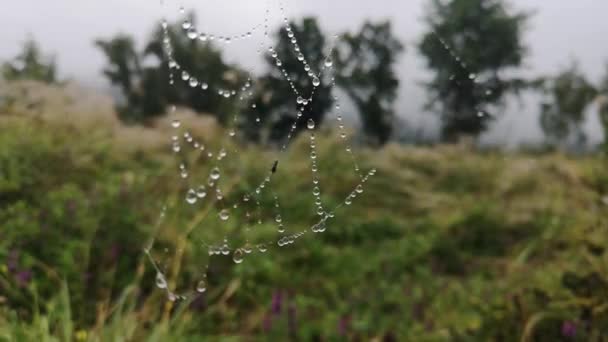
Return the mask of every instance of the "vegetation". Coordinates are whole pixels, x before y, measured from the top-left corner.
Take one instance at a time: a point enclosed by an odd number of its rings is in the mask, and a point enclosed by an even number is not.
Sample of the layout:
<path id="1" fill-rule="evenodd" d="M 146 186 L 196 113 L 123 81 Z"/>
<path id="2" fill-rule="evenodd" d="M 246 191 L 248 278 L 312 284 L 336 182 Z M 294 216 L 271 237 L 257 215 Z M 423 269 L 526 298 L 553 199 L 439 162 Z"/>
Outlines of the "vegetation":
<path id="1" fill-rule="evenodd" d="M 541 105 L 541 127 L 549 139 L 555 144 L 560 143 L 564 144 L 572 140 L 572 136 L 574 136 L 574 144 L 578 146 L 584 145 L 586 141 L 586 136 L 581 126 L 584 122 L 585 118 L 585 110 L 588 106 L 597 96 L 597 91 L 592 84 L 590 84 L 580 72 L 576 64 L 573 64 L 550 81 L 550 83 L 546 92 L 550 100 Z"/>
<path id="2" fill-rule="evenodd" d="M 26 79 L 39 81 L 47 83 L 53 83 L 58 82 L 57 75 L 57 68 L 54 58 L 50 57 L 44 56 L 40 48 L 34 39 L 30 37 L 24 43 L 21 52 L 11 61 L 4 62 L 0 67 L 0 73 L 1 77 L 7 80 L 21 80 Z"/>
<path id="3" fill-rule="evenodd" d="M 497 116 L 497 110 L 507 94 L 519 91 L 531 82 L 520 78 L 505 78 L 504 71 L 512 71 L 520 67 L 526 55 L 527 49 L 523 44 L 523 31 L 530 14 L 511 10 L 505 1 L 487 0 L 455 0 L 451 1 L 431 0 L 426 19 L 428 31 L 423 37 L 419 45 L 420 51 L 427 60 L 429 67 L 434 74 L 432 81 L 426 85 L 430 93 L 428 109 L 433 109 L 441 116 L 443 138 L 449 141 L 453 141 L 462 135 L 476 136 L 485 131 L 490 121 Z"/>
<path id="4" fill-rule="evenodd" d="M 225 63 L 219 50 L 210 42 L 200 43 L 197 35 L 193 40 L 185 34 L 181 23 L 167 25 L 167 32 L 175 60 L 181 68 L 194 75 L 203 75 L 207 78 L 199 80 L 195 79 L 184 81 L 180 78 L 183 71 L 173 71 L 176 76 L 171 85 L 169 74 L 169 61 L 163 49 L 163 32 L 160 24 L 147 43 L 143 51 L 137 51 L 133 37 L 121 34 L 107 40 L 98 39 L 95 43 L 105 55 L 109 65 L 102 71 L 111 84 L 119 88 L 123 97 L 117 108 L 119 115 L 123 121 L 130 123 L 145 122 L 151 118 L 165 114 L 168 105 L 185 106 L 199 112 L 217 116 L 222 121 L 237 109 L 235 100 L 216 96 L 206 96 L 201 88 L 202 84 L 209 84 L 215 87 L 232 89 L 243 83 L 246 78 L 245 73 L 236 67 Z M 194 15 L 190 15 L 187 20 L 193 25 L 197 24 Z"/>
<path id="5" fill-rule="evenodd" d="M 169 266 L 169 286 L 179 293 L 190 293 L 209 256 L 198 239 L 220 240 L 229 230 L 233 240 L 244 241 L 244 208 L 235 209 L 226 225 L 205 225 L 190 239 L 182 239 L 199 211 L 184 203 L 185 184 L 179 179 L 174 157 L 162 139 L 160 144 L 117 144 L 129 131 L 114 132 L 115 127 L 78 125 L 32 118 L 24 107 L 6 108 L 0 126 L 0 340 L 79 340 L 84 341 L 234 339 L 365 340 L 376 338 L 407 340 L 451 340 L 598 341 L 607 322 L 606 220 L 603 214 L 608 204 L 608 169 L 604 156 L 574 158 L 559 154 L 538 155 L 472 151 L 465 146 L 418 148 L 389 145 L 381 151 L 364 150 L 357 154 L 363 169 L 379 169 L 352 204 L 338 211 L 323 234 L 309 233 L 291 246 L 253 253 L 237 266 L 229 257 L 212 257 L 207 292 L 184 301 L 169 302 L 165 293 L 155 287 L 155 271 L 143 254 L 164 203 L 168 209 L 152 254 Z M 279 166 L 274 183 L 290 232 L 309 228 L 312 221 L 307 139 L 298 139 Z M 318 133 L 318 160 L 324 201 L 329 205 L 340 203 L 358 181 L 337 132 L 324 130 Z M 227 198 L 238 198 L 258 185 L 272 163 L 275 154 L 252 147 L 224 161 L 222 178 L 233 180 L 234 186 L 225 190 Z M 272 211 L 263 210 L 264 223 L 248 234 L 251 243 L 277 236 Z M 192 131 L 211 151 L 218 149 L 221 141 Z M 207 162 L 192 160 L 194 182 L 209 166 Z M 262 208 L 273 208 L 273 196 L 260 197 Z M 127 138 L 135 142 L 142 133 Z"/>

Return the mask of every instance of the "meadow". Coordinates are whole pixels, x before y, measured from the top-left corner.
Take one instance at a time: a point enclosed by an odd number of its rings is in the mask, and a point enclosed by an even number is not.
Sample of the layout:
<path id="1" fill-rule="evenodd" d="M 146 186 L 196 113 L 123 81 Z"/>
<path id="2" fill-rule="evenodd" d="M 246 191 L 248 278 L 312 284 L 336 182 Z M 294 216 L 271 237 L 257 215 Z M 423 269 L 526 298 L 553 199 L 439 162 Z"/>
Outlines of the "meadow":
<path id="1" fill-rule="evenodd" d="M 571 156 L 557 152 L 483 150 L 467 145 L 404 146 L 391 143 L 380 150 L 357 146 L 355 154 L 362 170 L 377 170 L 351 205 L 340 206 L 322 234 L 309 232 L 315 216 L 307 135 L 303 134 L 292 143 L 279 165 L 273 187 L 281 201 L 282 216 L 290 232 L 309 231 L 294 243 L 285 247 L 269 246 L 267 253 L 254 251 L 238 265 L 229 256 L 210 256 L 201 241 L 221 241 L 228 233 L 233 241 L 265 242 L 277 237 L 273 210 L 262 210 L 262 222 L 246 233 L 245 205 L 233 210 L 230 219 L 220 226 L 215 219 L 200 220 L 218 209 L 213 200 L 194 207 L 183 202 L 188 186 L 179 178 L 176 158 L 170 147 L 170 118 L 161 119 L 145 127 L 124 127 L 115 120 L 109 103 L 54 88 L 29 90 L 41 85 L 25 84 L 0 106 L 0 341 L 297 341 L 602 341 L 608 333 L 608 264 L 607 255 L 608 163 L 604 155 Z M 324 203 L 329 207 L 337 207 L 359 182 L 337 131 L 326 127 L 317 132 L 318 163 Z M 275 160 L 277 150 L 229 142 L 229 154 L 222 165 L 225 198 L 239 198 L 253 191 Z M 210 119 L 182 112 L 181 125 L 212 152 L 224 145 L 226 133 Z M 143 251 L 155 235 L 153 256 L 167 265 L 168 286 L 177 292 L 192 293 L 186 300 L 171 301 L 155 282 L 156 272 Z M 193 167 L 190 180 L 204 182 L 208 164 L 192 152 L 183 157 Z M 209 266 L 206 292 L 196 293 L 192 287 L 205 264 Z M 262 208 L 273 208 L 274 197 L 264 191 L 258 199 Z M 162 206 L 167 208 L 163 224 L 157 224 Z"/>

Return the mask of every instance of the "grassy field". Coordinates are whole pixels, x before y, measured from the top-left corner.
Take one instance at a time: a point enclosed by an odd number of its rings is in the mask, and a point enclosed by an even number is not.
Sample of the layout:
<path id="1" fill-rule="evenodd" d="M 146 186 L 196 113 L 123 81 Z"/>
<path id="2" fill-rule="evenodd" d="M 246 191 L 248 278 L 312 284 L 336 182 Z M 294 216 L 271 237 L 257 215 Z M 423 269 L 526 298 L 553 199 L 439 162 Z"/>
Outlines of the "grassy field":
<path id="1" fill-rule="evenodd" d="M 0 112 L 0 341 L 196 341 L 200 340 L 405 341 L 600 341 L 608 337 L 608 261 L 605 254 L 608 204 L 608 163 L 603 156 L 571 157 L 556 153 L 544 154 L 475 151 L 465 146 L 410 147 L 390 145 L 380 150 L 357 149 L 356 155 L 362 170 L 378 169 L 351 204 L 339 207 L 323 233 L 311 233 L 310 228 L 316 221 L 307 135 L 298 138 L 281 160 L 271 188 L 279 198 L 281 214 L 288 232 L 309 231 L 288 247 L 270 246 L 265 254 L 256 249 L 237 265 L 230 256 L 210 256 L 205 245 L 228 236 L 232 247 L 277 240 L 273 193 L 267 189 L 259 195 L 261 225 L 245 217 L 256 208 L 241 203 L 225 222 L 216 218 L 221 205 L 208 198 L 190 206 L 183 199 L 190 185 L 205 183 L 212 164 L 192 151 L 177 159 L 170 149 L 171 127 L 167 118 L 150 128 L 123 128 L 109 116 L 95 121 L 69 103 L 50 104 L 44 99 L 33 102 L 21 95 Z M 230 204 L 253 192 L 276 158 L 276 151 L 228 143 L 219 184 Z M 323 204 L 329 208 L 339 205 L 360 181 L 336 131 L 319 131 L 317 145 Z M 218 151 L 225 135 L 208 119 L 197 120 L 184 112 L 182 126 L 211 151 Z M 151 253 L 164 268 L 170 290 L 189 295 L 185 300 L 169 301 L 166 292 L 156 287 L 156 272 L 143 251 L 153 235 L 157 237 Z M 208 265 L 206 291 L 200 295 L 193 291 Z M 186 181 L 179 177 L 179 162 L 188 164 L 190 176 Z M 157 224 L 162 206 L 167 208 L 162 224 Z"/>

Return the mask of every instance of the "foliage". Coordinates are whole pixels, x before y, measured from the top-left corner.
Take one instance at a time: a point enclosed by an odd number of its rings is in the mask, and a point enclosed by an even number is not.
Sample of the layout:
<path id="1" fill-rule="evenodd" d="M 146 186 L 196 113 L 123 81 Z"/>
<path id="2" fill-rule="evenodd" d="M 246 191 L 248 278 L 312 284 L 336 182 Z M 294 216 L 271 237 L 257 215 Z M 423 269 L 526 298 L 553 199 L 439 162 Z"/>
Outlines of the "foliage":
<path id="1" fill-rule="evenodd" d="M 566 140 L 573 135 L 575 136 L 575 145 L 580 146 L 585 143 L 586 138 L 582 128 L 585 118 L 585 110 L 591 101 L 596 98 L 597 92 L 595 88 L 578 69 L 577 64 L 572 64 L 569 68 L 559 73 L 555 78 L 551 79 L 547 89 L 545 91 L 549 100 L 541 104 L 541 114 L 540 118 L 541 126 L 546 135 L 554 143 Z"/>
<path id="2" fill-rule="evenodd" d="M 0 68 L 2 77 L 8 80 L 22 80 L 22 79 L 39 81 L 47 83 L 54 83 L 58 82 L 57 75 L 57 67 L 54 58 L 44 56 L 37 42 L 33 38 L 29 38 L 24 43 L 21 52 L 11 61 L 4 62 Z"/>
<path id="3" fill-rule="evenodd" d="M 598 99 L 599 99 L 599 114 L 600 120 L 602 124 L 604 133 L 604 148 L 607 149 L 608 147 L 608 63 L 606 66 L 605 74 L 601 83 L 599 86 L 599 91 L 600 95 Z"/>
<path id="4" fill-rule="evenodd" d="M 98 40 L 94 43 L 99 47 L 108 60 L 108 65 L 103 72 L 110 82 L 119 88 L 124 98 L 124 104 L 118 106 L 119 115 L 125 122 L 142 122 L 165 113 L 168 104 L 188 107 L 200 113 L 211 113 L 224 123 L 228 115 L 236 110 L 236 102 L 233 98 L 229 99 L 209 94 L 210 90 L 205 90 L 200 87 L 204 82 L 220 88 L 233 89 L 245 82 L 246 75 L 235 66 L 226 64 L 223 60 L 220 51 L 214 47 L 210 41 L 204 43 L 198 42 L 198 36 L 194 39 L 190 39 L 182 27 L 181 23 L 167 24 L 167 33 L 170 40 L 174 59 L 183 69 L 191 72 L 193 78 L 200 75 L 195 87 L 187 80 L 182 79 L 182 70 L 175 68 L 170 69 L 174 75 L 173 85 L 169 83 L 170 62 L 163 46 L 164 35 L 160 24 L 146 44 L 144 50 L 140 52 L 136 48 L 134 40 L 129 36 L 120 34 L 108 40 Z M 195 25 L 195 17 L 191 14 L 185 20 Z"/>
<path id="5" fill-rule="evenodd" d="M 306 122 L 311 118 L 319 127 L 322 123 L 325 115 L 332 103 L 331 90 L 328 82 L 323 82 L 315 88 L 312 81 L 314 77 L 318 77 L 325 60 L 326 40 L 315 17 L 305 17 L 300 23 L 292 21 L 288 24 L 291 30 L 290 34 L 283 28 L 278 29 L 275 34 L 276 42 L 274 46 L 274 50 L 281 61 L 281 66 L 277 65 L 276 59 L 269 54 L 265 56 L 268 72 L 258 79 L 259 87 L 252 102 L 255 107 L 247 110 L 243 113 L 243 125 L 249 139 L 256 141 L 266 140 L 279 142 L 285 139 L 295 121 Z M 315 99 L 306 105 L 301 117 L 298 120 L 296 114 L 302 106 L 297 100 L 290 83 L 285 80 L 286 76 L 290 79 L 302 98 L 308 101 L 311 97 Z M 264 130 L 257 121 L 257 117 L 265 124 L 268 137 L 260 136 Z M 294 52 L 293 38 L 295 38 L 299 48 L 299 53 Z M 294 134 L 298 134 L 303 128 L 303 124 L 295 128 Z"/>
<path id="6" fill-rule="evenodd" d="M 249 138 L 256 141 L 265 140 L 261 134 L 258 118 L 268 126 L 267 140 L 274 141 L 283 140 L 296 120 L 305 122 L 309 119 L 314 120 L 317 128 L 321 127 L 325 116 L 333 102 L 330 85 L 334 83 L 346 92 L 348 96 L 354 103 L 361 119 L 365 135 L 371 145 L 383 145 L 390 138 L 394 122 L 393 104 L 399 82 L 394 73 L 393 67 L 397 57 L 403 48 L 397 38 L 392 35 L 390 22 L 376 23 L 366 22 L 356 34 L 346 33 L 331 43 L 326 45 L 326 39 L 315 18 L 309 17 L 302 20 L 301 24 L 290 22 L 289 26 L 298 45 L 299 52 L 294 52 L 291 34 L 280 28 L 276 33 L 277 41 L 275 51 L 281 60 L 281 66 L 277 66 L 275 58 L 270 55 L 265 57 L 270 71 L 259 79 L 261 86 L 253 102 L 254 107 L 244 113 L 244 126 Z M 304 100 L 309 101 L 314 88 L 313 100 L 305 108 L 300 120 L 296 114 L 301 106 L 294 98 L 293 90 L 285 77 L 290 79 Z M 311 82 L 314 77 L 319 77 L 323 81 L 316 89 Z M 296 135 L 304 128 L 301 124 L 293 130 Z M 332 47 L 335 52 L 333 56 L 325 55 Z M 329 75 L 334 67 L 335 71 L 335 79 Z"/>
<path id="7" fill-rule="evenodd" d="M 435 75 L 427 85 L 430 95 L 428 108 L 433 109 L 441 116 L 443 137 L 448 140 L 454 140 L 460 135 L 478 135 L 486 129 L 488 124 L 494 117 L 492 106 L 501 105 L 506 95 L 512 92 L 517 92 L 531 83 L 523 79 L 506 77 L 506 72 L 514 70 L 520 66 L 526 54 L 526 49 L 522 41 L 522 33 L 530 14 L 512 11 L 504 0 L 432 0 L 425 19 L 429 30 L 419 43 L 419 50 L 427 60 L 428 65 Z"/>
<path id="8" fill-rule="evenodd" d="M 399 82 L 393 69 L 398 55 L 403 51 L 403 47 L 397 38 L 392 35 L 390 22 L 376 23 L 366 22 L 358 33 L 354 34 L 346 33 L 343 37 L 343 42 L 336 49 L 336 67 L 338 71 L 337 83 L 344 89 L 359 111 L 364 132 L 374 145 L 381 145 L 386 143 L 391 135 L 395 121 L 393 106 Z"/>
<path id="9" fill-rule="evenodd" d="M 160 232 L 153 255 L 180 272 L 168 272 L 170 287 L 186 293 L 209 256 L 198 239 L 221 239 L 228 229 L 233 240 L 242 240 L 245 207 L 234 209 L 229 227 L 205 227 L 191 239 L 183 239 L 185 230 L 200 211 L 182 203 L 186 185 L 178 178 L 173 154 L 151 150 L 132 151 L 112 142 L 114 134 L 99 126 L 94 136 L 89 129 L 20 118 L 0 125 L 0 338 L 7 340 L 113 340 L 288 339 L 337 339 L 462 340 L 470 341 L 505 340 L 592 340 L 605 326 L 605 220 L 600 214 L 607 206 L 606 161 L 602 157 L 568 158 L 558 154 L 538 155 L 469 152 L 458 147 L 413 148 L 389 146 L 380 151 L 362 151 L 356 155 L 363 169 L 379 168 L 353 203 L 339 210 L 325 233 L 306 237 L 289 247 L 253 254 L 238 266 L 228 258 L 216 257 L 211 265 L 208 291 L 177 303 L 167 302 L 165 293 L 154 287 L 154 271 L 141 252 L 147 244 L 163 202 L 168 205 L 167 220 Z M 309 173 L 307 139 L 296 139 L 294 148 L 281 162 L 274 183 L 285 216 L 294 232 L 305 229 L 312 223 Z M 324 204 L 339 204 L 358 181 L 349 156 L 342 152 L 341 140 L 320 132 L 316 140 Z M 253 190 L 265 175 L 274 156 L 254 147 L 243 149 L 238 158 L 226 158 L 222 178 L 235 179 L 235 186 L 225 191 L 227 198 L 241 198 L 244 192 Z M 252 243 L 276 236 L 276 226 L 264 223 L 248 234 Z M 262 208 L 271 208 L 275 201 L 270 195 L 259 198 Z M 205 141 L 211 150 L 221 147 L 220 141 Z M 263 210 L 265 221 L 273 221 L 273 212 Z M 207 174 L 193 170 L 195 181 Z M 191 165 L 209 167 L 200 161 Z"/>

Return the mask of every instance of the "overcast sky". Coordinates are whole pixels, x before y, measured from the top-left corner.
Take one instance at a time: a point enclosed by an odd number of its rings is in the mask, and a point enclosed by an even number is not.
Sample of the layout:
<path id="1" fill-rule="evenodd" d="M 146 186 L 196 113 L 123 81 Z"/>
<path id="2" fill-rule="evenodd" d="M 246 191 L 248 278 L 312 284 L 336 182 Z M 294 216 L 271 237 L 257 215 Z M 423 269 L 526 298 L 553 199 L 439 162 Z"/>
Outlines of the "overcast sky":
<path id="1" fill-rule="evenodd" d="M 263 19 L 266 0 L 224 0 L 220 1 L 202 0 L 165 0 L 164 8 L 158 0 L 27 0 L 5 2 L 0 15 L 0 61 L 15 56 L 27 34 L 32 34 L 45 50 L 57 56 L 61 74 L 97 88 L 106 88 L 107 84 L 99 73 L 105 59 L 91 42 L 97 37 L 108 37 L 119 32 L 128 33 L 143 41 L 160 17 L 178 18 L 180 4 L 195 11 L 204 30 L 221 34 L 233 34 L 246 31 Z M 514 8 L 537 11 L 530 23 L 525 39 L 532 51 L 525 65 L 527 76 L 553 73 L 576 57 L 582 69 L 592 81 L 598 81 L 606 71 L 608 59 L 608 20 L 604 20 L 608 12 L 608 0 L 510 0 Z M 401 82 L 398 103 L 398 114 L 414 126 L 432 127 L 432 116 L 422 114 L 421 108 L 425 94 L 419 83 L 428 78 L 424 63 L 413 45 L 425 30 L 422 19 L 427 0 L 285 0 L 285 9 L 290 16 L 314 15 L 318 17 L 323 28 L 328 34 L 357 29 L 365 19 L 376 20 L 391 19 L 397 36 L 401 38 L 407 50 L 397 67 Z M 493 138 L 514 141 L 535 141 L 541 136 L 535 115 L 537 107 L 527 101 L 523 109 L 516 103 L 510 106 L 509 111 L 494 127 L 489 135 Z M 255 53 L 255 40 L 241 44 L 232 44 L 226 51 L 227 58 L 247 67 L 259 69 L 262 63 Z M 597 121 L 593 118 L 588 124 L 593 136 L 598 139 Z"/>

